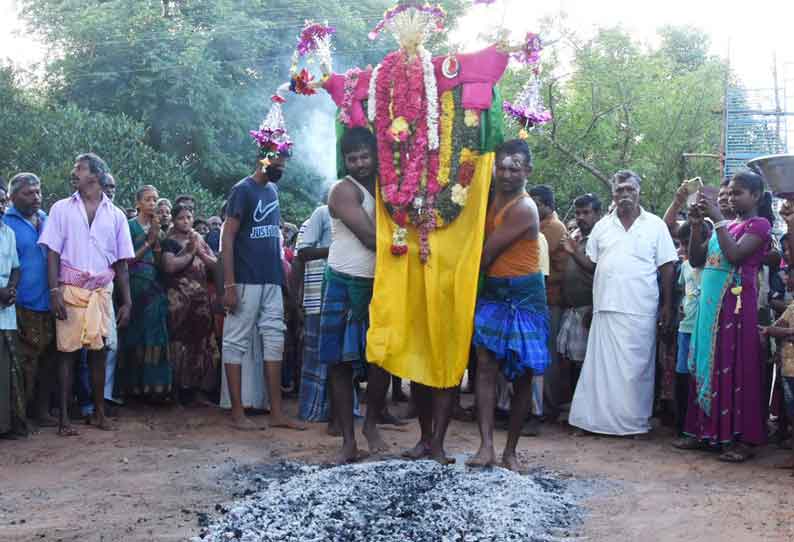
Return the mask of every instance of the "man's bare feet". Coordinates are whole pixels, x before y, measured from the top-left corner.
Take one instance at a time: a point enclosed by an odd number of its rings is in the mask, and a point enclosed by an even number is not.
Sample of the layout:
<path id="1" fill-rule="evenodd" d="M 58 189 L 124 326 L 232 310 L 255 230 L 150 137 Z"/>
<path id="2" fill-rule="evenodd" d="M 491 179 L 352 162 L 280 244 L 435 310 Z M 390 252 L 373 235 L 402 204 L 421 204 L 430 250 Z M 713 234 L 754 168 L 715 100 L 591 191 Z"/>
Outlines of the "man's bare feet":
<path id="1" fill-rule="evenodd" d="M 401 455 L 405 458 L 413 460 L 418 460 L 427 457 L 430 453 L 430 446 L 420 441 L 415 447 L 404 451 Z"/>
<path id="2" fill-rule="evenodd" d="M 369 450 L 371 454 L 377 454 L 389 451 L 389 447 L 381 436 L 377 426 L 369 428 L 365 427 L 362 432 L 368 443 Z"/>
<path id="3" fill-rule="evenodd" d="M 307 429 L 306 425 L 301 422 L 292 419 L 288 417 L 275 417 L 271 414 L 270 424 L 272 428 L 273 427 L 284 428 L 299 431 L 303 431 Z"/>
<path id="4" fill-rule="evenodd" d="M 338 437 L 342 436 L 342 432 L 340 428 L 337 427 L 334 423 L 330 422 L 329 422 L 326 429 L 326 432 L 329 436 Z"/>
<path id="5" fill-rule="evenodd" d="M 337 455 L 334 461 L 334 464 L 339 465 L 343 465 L 356 462 L 368 457 L 369 454 L 364 451 L 359 451 L 354 441 L 352 444 L 345 444 Z"/>
<path id="6" fill-rule="evenodd" d="M 239 417 L 232 417 L 232 427 L 238 430 L 243 431 L 257 431 L 266 429 L 266 426 L 264 427 L 253 422 L 247 417 L 243 415 Z"/>
<path id="7" fill-rule="evenodd" d="M 480 468 L 494 466 L 496 462 L 495 452 L 492 446 L 488 447 L 481 446 L 481 447 L 477 454 L 466 461 L 466 465 L 470 467 Z"/>
<path id="8" fill-rule="evenodd" d="M 457 461 L 453 458 L 448 456 L 443 448 L 431 448 L 429 455 L 429 458 L 444 466 L 453 464 Z"/>
<path id="9" fill-rule="evenodd" d="M 523 469 L 516 456 L 515 453 L 505 453 L 503 456 L 501 466 L 506 469 L 510 470 L 517 473 L 522 473 Z"/>
<path id="10" fill-rule="evenodd" d="M 114 431 L 114 428 L 105 416 L 98 416 L 97 414 L 93 414 L 89 420 L 89 424 L 101 430 L 106 431 Z"/>

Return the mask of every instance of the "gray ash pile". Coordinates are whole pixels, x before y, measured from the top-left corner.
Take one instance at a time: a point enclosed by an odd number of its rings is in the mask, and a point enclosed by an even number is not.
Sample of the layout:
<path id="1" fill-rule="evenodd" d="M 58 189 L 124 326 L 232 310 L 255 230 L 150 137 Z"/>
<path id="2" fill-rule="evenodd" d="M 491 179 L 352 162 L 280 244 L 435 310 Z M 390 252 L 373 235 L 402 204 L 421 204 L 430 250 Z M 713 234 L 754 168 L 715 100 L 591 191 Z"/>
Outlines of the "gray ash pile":
<path id="1" fill-rule="evenodd" d="M 193 541 L 226 542 L 236 540 L 247 542 L 401 542 L 405 541 L 420 542 L 537 542 L 569 539 L 580 520 L 581 512 L 570 484 L 543 473 L 520 475 L 501 469 L 470 471 L 443 467 L 432 461 L 385 461 L 330 468 L 285 466 L 275 469 L 273 476 L 255 475 L 259 489 L 223 509 L 224 515 L 201 532 Z"/>

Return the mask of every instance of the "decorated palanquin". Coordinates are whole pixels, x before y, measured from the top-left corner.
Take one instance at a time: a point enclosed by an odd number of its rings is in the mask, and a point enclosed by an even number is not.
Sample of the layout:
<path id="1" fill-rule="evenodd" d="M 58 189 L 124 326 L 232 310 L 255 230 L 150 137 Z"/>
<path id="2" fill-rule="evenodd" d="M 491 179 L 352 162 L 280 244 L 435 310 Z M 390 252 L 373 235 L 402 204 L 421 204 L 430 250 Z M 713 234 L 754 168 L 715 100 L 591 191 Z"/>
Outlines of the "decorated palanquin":
<path id="1" fill-rule="evenodd" d="M 433 58 L 423 45 L 430 33 L 442 27 L 443 11 L 437 7 L 404 0 L 387 12 L 370 38 L 387 29 L 396 37 L 400 47 L 374 68 L 349 70 L 343 74 L 327 71 L 320 82 L 312 82 L 307 70 L 293 71 L 292 89 L 310 95 L 319 83 L 338 106 L 337 133 L 339 140 L 347 128 L 368 127 L 377 136 L 379 169 L 377 201 L 377 264 L 367 343 L 367 360 L 400 377 L 432 387 L 452 387 L 459 384 L 469 359 L 486 212 L 495 149 L 503 140 L 503 103 L 497 87 L 512 54 L 536 63 L 541 44 L 535 35 L 529 35 L 526 44 L 514 51 L 499 45 L 472 54 L 451 54 Z M 332 28 L 308 23 L 299 41 L 304 49 L 329 38 Z"/>

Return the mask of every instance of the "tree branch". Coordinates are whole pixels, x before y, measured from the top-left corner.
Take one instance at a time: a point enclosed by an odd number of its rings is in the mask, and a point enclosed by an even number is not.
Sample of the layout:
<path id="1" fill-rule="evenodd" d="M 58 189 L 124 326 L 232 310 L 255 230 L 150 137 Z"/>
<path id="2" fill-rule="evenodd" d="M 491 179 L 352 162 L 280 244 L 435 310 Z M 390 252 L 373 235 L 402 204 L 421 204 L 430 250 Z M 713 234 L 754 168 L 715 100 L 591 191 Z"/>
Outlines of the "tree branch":
<path id="1" fill-rule="evenodd" d="M 610 177 L 604 174 L 594 166 L 584 159 L 579 156 L 573 151 L 560 142 L 555 138 L 545 134 L 541 134 L 542 137 L 551 143 L 553 147 L 576 163 L 581 168 L 588 172 L 599 180 L 606 188 L 611 190 L 611 186 Z"/>

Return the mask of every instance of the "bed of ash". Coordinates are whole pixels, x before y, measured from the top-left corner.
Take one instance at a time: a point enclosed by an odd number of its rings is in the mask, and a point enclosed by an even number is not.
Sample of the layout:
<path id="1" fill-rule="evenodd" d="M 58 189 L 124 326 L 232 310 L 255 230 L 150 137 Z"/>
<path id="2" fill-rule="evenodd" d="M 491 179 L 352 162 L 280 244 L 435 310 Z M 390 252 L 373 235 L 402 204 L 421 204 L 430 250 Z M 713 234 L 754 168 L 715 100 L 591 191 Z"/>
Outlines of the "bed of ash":
<path id="1" fill-rule="evenodd" d="M 445 468 L 432 461 L 411 462 L 391 460 L 330 468 L 289 463 L 266 465 L 236 473 L 240 499 L 225 506 L 216 506 L 216 521 L 207 525 L 192 540 L 196 542 L 259 541 L 299 542 L 320 541 L 359 542 L 423 541 L 462 542 L 531 542 L 571 540 L 580 526 L 583 512 L 577 503 L 594 489 L 592 483 L 564 478 L 553 473 L 541 471 L 520 475 L 504 469 L 471 470 L 461 467 Z"/>

